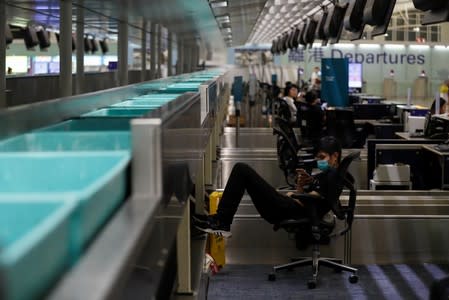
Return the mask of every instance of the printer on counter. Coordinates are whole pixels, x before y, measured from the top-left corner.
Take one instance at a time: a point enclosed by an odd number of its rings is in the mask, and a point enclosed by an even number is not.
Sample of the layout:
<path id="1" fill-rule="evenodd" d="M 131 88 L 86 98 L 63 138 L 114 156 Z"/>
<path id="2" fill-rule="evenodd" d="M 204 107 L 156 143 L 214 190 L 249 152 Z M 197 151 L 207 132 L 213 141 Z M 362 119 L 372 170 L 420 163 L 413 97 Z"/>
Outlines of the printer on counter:
<path id="1" fill-rule="evenodd" d="M 406 164 L 402 164 L 379 164 L 374 172 L 373 177 L 370 181 L 370 190 L 379 190 L 383 189 L 390 190 L 409 190 L 413 187 L 410 178 L 410 166 Z"/>

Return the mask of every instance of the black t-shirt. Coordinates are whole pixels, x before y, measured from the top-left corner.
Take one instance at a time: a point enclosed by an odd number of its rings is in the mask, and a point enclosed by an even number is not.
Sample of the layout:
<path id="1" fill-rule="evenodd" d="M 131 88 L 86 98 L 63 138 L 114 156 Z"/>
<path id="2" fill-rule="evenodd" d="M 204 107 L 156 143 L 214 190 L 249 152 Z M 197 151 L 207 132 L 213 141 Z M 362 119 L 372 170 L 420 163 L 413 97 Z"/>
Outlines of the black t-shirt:
<path id="1" fill-rule="evenodd" d="M 320 217 L 322 216 L 332 209 L 334 198 L 335 200 L 337 196 L 341 191 L 337 191 L 337 169 L 330 167 L 330 168 L 313 176 L 314 180 L 304 192 L 309 193 L 313 191 L 317 192 L 321 197 L 318 207 L 318 214 Z M 301 195 L 297 195 L 297 197 L 293 196 L 295 198 L 301 201 Z"/>

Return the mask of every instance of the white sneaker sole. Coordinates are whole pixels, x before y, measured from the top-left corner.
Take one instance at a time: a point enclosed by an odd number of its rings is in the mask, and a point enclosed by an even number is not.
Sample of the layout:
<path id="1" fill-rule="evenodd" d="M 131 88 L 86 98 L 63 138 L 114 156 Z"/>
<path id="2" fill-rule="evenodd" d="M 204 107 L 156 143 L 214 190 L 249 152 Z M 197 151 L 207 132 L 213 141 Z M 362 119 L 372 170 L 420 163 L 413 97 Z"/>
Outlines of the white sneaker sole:
<path id="1" fill-rule="evenodd" d="M 203 228 L 196 226 L 194 226 L 198 229 L 204 232 L 212 234 L 216 236 L 227 238 L 230 238 L 232 235 L 232 233 L 228 231 L 219 230 L 215 230 L 208 228 Z"/>

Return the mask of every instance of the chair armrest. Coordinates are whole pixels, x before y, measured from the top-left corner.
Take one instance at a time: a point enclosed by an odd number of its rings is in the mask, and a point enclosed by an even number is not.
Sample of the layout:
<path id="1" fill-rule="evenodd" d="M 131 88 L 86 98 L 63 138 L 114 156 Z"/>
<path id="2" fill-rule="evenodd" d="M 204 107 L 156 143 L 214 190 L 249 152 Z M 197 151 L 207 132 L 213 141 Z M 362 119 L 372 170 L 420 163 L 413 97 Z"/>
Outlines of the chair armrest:
<path id="1" fill-rule="evenodd" d="M 302 193 L 300 194 L 292 194 L 291 197 L 300 201 L 305 204 L 308 204 L 317 203 L 315 202 L 323 199 L 321 196 L 311 194 Z"/>

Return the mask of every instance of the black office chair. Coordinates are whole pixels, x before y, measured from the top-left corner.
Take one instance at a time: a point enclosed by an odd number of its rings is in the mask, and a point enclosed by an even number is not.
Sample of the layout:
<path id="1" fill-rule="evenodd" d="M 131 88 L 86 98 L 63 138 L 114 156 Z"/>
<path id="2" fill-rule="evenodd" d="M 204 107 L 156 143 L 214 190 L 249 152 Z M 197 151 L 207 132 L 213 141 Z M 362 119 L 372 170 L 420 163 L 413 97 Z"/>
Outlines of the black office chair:
<path id="1" fill-rule="evenodd" d="M 295 169 L 302 168 L 310 173 L 315 164 L 314 155 L 310 151 L 314 150 L 311 148 L 301 148 L 297 141 L 293 130 L 283 126 L 273 127 L 273 134 L 277 136 L 276 146 L 279 168 L 283 171 L 287 186 L 279 187 L 277 189 L 295 189 L 296 185 L 297 173 Z M 302 153 L 298 154 L 300 148 Z"/>
<path id="2" fill-rule="evenodd" d="M 296 152 L 301 148 L 301 144 L 299 141 L 293 128 L 290 124 L 288 120 L 281 116 L 276 116 L 274 119 L 274 124 L 273 128 L 279 131 L 282 131 L 287 137 L 294 147 Z M 275 135 L 278 132 L 274 132 Z"/>
<path id="3" fill-rule="evenodd" d="M 358 282 L 357 269 L 343 264 L 341 259 L 325 258 L 320 257 L 320 244 L 328 244 L 331 238 L 341 236 L 350 232 L 353 220 L 356 201 L 356 190 L 353 177 L 348 172 L 348 167 L 355 159 L 360 157 L 360 152 L 353 152 L 344 158 L 341 162 L 337 170 L 336 196 L 335 199 L 319 199 L 319 197 L 310 195 L 303 195 L 301 199 L 313 209 L 318 201 L 328 201 L 331 205 L 332 211 L 339 220 L 344 220 L 346 224 L 345 228 L 341 231 L 336 233 L 332 233 L 335 227 L 335 217 L 331 220 L 317 220 L 316 213 L 310 214 L 314 216 L 305 218 L 284 220 L 274 226 L 274 230 L 282 228 L 288 232 L 295 234 L 298 243 L 298 239 L 304 240 L 304 234 L 309 234 L 312 245 L 312 257 L 305 258 L 289 263 L 273 267 L 273 273 L 270 273 L 268 279 L 272 281 L 276 280 L 276 272 L 280 270 L 286 269 L 290 270 L 296 267 L 302 266 L 311 265 L 313 269 L 313 277 L 309 280 L 307 284 L 309 288 L 315 288 L 317 284 L 318 271 L 320 265 L 332 268 L 337 271 L 347 271 L 352 273 L 349 279 L 350 284 Z M 339 198 L 344 187 L 348 188 L 350 192 L 349 203 L 345 206 L 341 205 Z"/>

